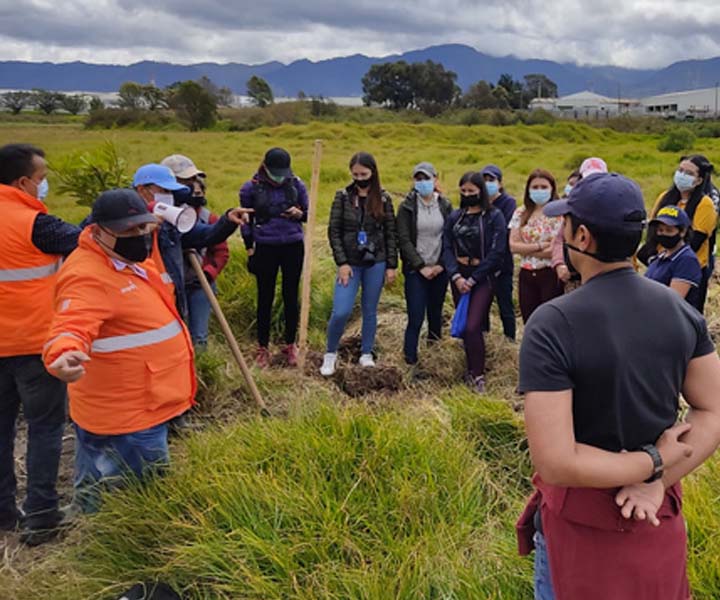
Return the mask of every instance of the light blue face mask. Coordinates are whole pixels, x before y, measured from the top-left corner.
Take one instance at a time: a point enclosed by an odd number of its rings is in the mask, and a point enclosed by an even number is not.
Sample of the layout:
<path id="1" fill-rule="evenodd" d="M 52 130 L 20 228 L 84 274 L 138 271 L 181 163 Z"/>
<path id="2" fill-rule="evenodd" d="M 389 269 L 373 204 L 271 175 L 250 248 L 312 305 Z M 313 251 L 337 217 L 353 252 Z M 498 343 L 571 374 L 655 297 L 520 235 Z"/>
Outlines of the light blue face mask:
<path id="1" fill-rule="evenodd" d="M 546 188 L 541 189 L 531 189 L 529 192 L 530 199 L 537 205 L 543 205 L 547 203 L 551 198 L 551 190 Z"/>
<path id="2" fill-rule="evenodd" d="M 695 186 L 695 177 L 689 174 L 679 171 L 675 172 L 673 179 L 675 186 L 682 192 L 692 190 Z"/>
<path id="3" fill-rule="evenodd" d="M 424 198 L 430 196 L 434 191 L 434 181 L 430 180 L 419 180 L 414 182 L 414 188 L 420 196 Z"/>
<path id="4" fill-rule="evenodd" d="M 494 197 L 499 191 L 499 183 L 496 181 L 486 181 L 485 186 L 488 193 L 489 197 Z"/>
<path id="5" fill-rule="evenodd" d="M 37 187 L 37 198 L 42 201 L 46 198 L 49 192 L 49 184 L 47 178 L 44 178 Z"/>
<path id="6" fill-rule="evenodd" d="M 565 196 L 569 196 L 573 188 L 573 186 L 569 184 L 566 184 L 564 191 Z"/>

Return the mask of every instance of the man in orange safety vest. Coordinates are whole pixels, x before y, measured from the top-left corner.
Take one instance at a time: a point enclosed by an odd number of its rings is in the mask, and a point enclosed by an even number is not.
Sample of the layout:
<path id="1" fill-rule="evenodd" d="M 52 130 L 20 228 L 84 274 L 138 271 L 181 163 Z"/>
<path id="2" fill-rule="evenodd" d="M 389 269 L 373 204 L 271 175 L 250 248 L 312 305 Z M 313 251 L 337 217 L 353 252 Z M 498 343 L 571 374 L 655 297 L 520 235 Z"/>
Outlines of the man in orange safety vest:
<path id="1" fill-rule="evenodd" d="M 155 262 L 149 258 L 156 220 L 138 194 L 129 188 L 105 191 L 97 198 L 92 211 L 92 223 L 81 234 L 78 248 L 60 269 L 55 295 L 55 311 L 42 358 L 49 371 L 68 383 L 70 413 L 76 430 L 75 481 L 75 504 L 87 513 L 98 509 L 99 491 L 120 485 L 130 474 L 140 479 L 168 463 L 167 422 L 191 407 L 196 389 L 192 343 L 169 289 L 161 278 Z"/>

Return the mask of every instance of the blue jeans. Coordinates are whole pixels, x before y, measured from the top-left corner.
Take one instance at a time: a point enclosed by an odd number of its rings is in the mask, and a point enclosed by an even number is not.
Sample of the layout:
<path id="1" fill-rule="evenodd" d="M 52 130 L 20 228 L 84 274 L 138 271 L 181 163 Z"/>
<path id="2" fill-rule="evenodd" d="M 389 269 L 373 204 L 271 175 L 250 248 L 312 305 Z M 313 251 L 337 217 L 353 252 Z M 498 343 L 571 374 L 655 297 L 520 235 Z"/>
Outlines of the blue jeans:
<path id="1" fill-rule="evenodd" d="M 369 266 L 352 266 L 352 275 L 346 287 L 336 281 L 334 292 L 333 307 L 327 331 L 327 352 L 332 353 L 336 352 L 346 324 L 352 312 L 358 289 L 362 287 L 361 301 L 362 317 L 362 354 L 372 354 L 377 326 L 377 308 L 384 283 L 385 275 L 385 261 Z"/>
<path id="2" fill-rule="evenodd" d="M 535 545 L 534 558 L 534 588 L 535 592 L 534 597 L 535 600 L 555 600 L 552 584 L 546 542 L 543 534 L 536 530 L 533 540 Z"/>
<path id="3" fill-rule="evenodd" d="M 495 279 L 495 297 L 498 307 L 503 328 L 504 335 L 511 340 L 515 340 L 516 332 L 516 324 L 515 311 L 512 294 L 513 286 L 513 271 L 503 272 Z"/>
<path id="4" fill-rule="evenodd" d="M 428 327 L 428 341 L 440 340 L 442 328 L 442 311 L 447 291 L 448 281 L 448 274 L 444 271 L 433 279 L 427 279 L 418 272 L 409 272 L 405 274 L 404 283 L 408 320 L 404 338 L 404 352 L 405 360 L 411 364 L 417 362 L 417 355 L 419 336 L 424 321 L 427 315 Z"/>
<path id="5" fill-rule="evenodd" d="M 188 324 L 191 337 L 194 346 L 204 349 L 207 345 L 208 339 L 209 321 L 211 310 L 211 305 L 202 287 L 197 287 L 193 286 L 186 288 L 186 293 L 189 313 L 188 318 Z M 211 286 L 216 295 L 217 287 L 214 281 Z"/>
<path id="6" fill-rule="evenodd" d="M 0 358 L 0 521 L 11 521 L 17 513 L 16 502 L 16 480 L 14 470 L 14 448 L 17 416 L 21 405 L 28 428 L 26 461 L 27 481 L 27 492 L 23 508 L 28 517 L 28 524 L 31 528 L 35 519 L 40 527 L 45 518 L 50 521 L 54 520 L 58 505 L 56 485 L 66 417 L 65 412 L 66 388 L 65 384 L 47 372 L 39 354 Z"/>
<path id="7" fill-rule="evenodd" d="M 167 437 L 168 427 L 165 422 L 147 429 L 121 435 L 99 435 L 86 431 L 75 424 L 76 442 L 74 483 L 75 493 L 74 501 L 85 513 L 96 512 L 100 505 L 100 495 L 103 490 L 110 490 L 120 487 L 133 477 L 140 481 L 154 473 L 160 472 L 169 464 L 169 454 Z"/>

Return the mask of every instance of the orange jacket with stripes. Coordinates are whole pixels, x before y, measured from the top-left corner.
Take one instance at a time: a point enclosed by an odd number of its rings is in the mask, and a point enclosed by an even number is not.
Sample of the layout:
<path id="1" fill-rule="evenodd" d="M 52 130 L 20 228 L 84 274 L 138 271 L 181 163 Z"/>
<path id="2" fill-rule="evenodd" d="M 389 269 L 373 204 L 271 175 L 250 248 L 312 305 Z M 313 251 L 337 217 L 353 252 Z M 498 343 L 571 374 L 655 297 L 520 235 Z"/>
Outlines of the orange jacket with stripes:
<path id="1" fill-rule="evenodd" d="M 113 261 L 92 238 L 92 227 L 88 227 L 81 234 L 78 248 L 60 269 L 55 296 L 55 310 L 43 354 L 46 367 L 68 350 L 81 350 L 89 355 L 90 361 L 85 364 L 86 372 L 82 378 L 68 385 L 71 418 L 82 428 L 96 434 L 120 434 L 138 431 L 160 424 L 186 411 L 194 402 L 196 387 L 192 343 L 167 286 L 162 281 L 152 258 L 133 266 Z"/>
<path id="2" fill-rule="evenodd" d="M 0 210 L 3 220 L 3 231 L 0 237 L 0 332 L 0 357 L 40 354 L 49 329 L 52 313 L 53 291 L 62 257 L 43 253 L 32 244 L 32 232 L 37 214 L 47 214 L 47 209 L 41 201 L 18 189 L 7 185 L 0 185 Z"/>

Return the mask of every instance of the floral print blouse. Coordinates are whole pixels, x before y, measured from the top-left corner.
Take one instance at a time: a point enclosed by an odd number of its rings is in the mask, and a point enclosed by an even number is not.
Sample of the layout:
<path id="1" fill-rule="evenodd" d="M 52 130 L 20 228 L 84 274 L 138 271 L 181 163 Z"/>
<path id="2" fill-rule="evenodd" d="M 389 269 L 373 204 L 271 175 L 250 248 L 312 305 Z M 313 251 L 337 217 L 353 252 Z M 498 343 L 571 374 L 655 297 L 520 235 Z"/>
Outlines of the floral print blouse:
<path id="1" fill-rule="evenodd" d="M 522 242 L 535 244 L 539 242 L 543 245 L 552 242 L 561 230 L 563 223 L 562 217 L 547 217 L 540 211 L 533 214 L 524 226 L 520 227 L 521 219 L 526 210 L 525 206 L 520 206 L 515 211 L 508 227 L 510 229 L 519 229 L 520 239 Z M 552 258 L 539 258 L 532 256 L 521 256 L 520 266 L 524 269 L 535 270 L 547 267 L 552 267 Z"/>

